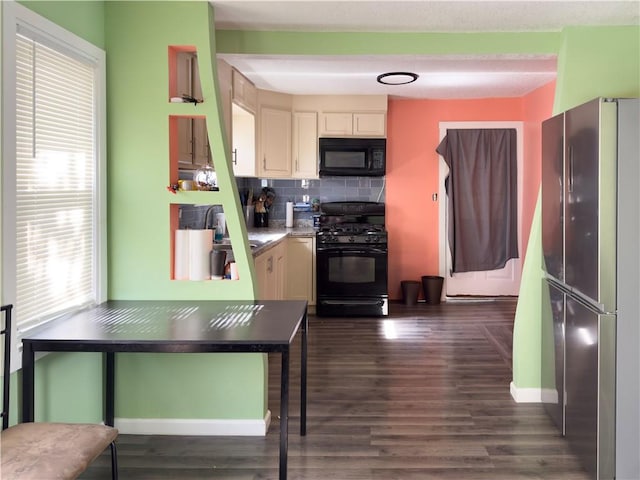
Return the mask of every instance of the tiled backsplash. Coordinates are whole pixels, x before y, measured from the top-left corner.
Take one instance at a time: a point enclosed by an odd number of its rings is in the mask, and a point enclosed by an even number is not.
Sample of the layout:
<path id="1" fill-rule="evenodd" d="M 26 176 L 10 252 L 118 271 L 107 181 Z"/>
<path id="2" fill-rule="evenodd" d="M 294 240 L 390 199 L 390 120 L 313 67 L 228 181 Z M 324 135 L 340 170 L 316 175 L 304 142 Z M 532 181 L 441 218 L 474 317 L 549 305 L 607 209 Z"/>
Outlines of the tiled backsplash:
<path id="1" fill-rule="evenodd" d="M 179 229 L 197 229 L 214 228 L 216 223 L 216 213 L 223 212 L 223 209 L 221 205 L 190 205 L 186 204 L 180 206 Z M 209 208 L 211 209 L 207 215 Z M 206 218 L 206 226 L 205 223 L 205 216 Z"/>
<path id="2" fill-rule="evenodd" d="M 374 177 L 330 177 L 326 178 L 307 180 L 279 179 L 268 180 L 268 186 L 274 189 L 276 196 L 274 202 L 269 211 L 269 220 L 284 222 L 286 215 L 286 202 L 291 201 L 295 203 L 304 202 L 311 202 L 315 199 L 319 199 L 320 203 L 334 201 L 377 201 L 384 202 L 384 178 Z M 262 188 L 261 179 L 253 178 L 237 178 L 238 191 L 244 191 L 253 187 L 254 195 L 258 194 Z M 310 219 L 314 212 L 296 212 L 294 214 L 294 221 L 305 219 Z"/>
<path id="3" fill-rule="evenodd" d="M 284 224 L 286 213 L 286 202 L 291 201 L 295 203 L 306 202 L 311 202 L 315 199 L 319 199 L 320 203 L 335 201 L 385 201 L 384 178 L 376 177 L 331 177 L 326 178 L 307 180 L 279 179 L 267 179 L 267 183 L 275 192 L 275 198 L 269 212 L 269 219 L 270 225 Z M 209 206 L 182 205 L 180 209 L 180 228 L 203 228 L 205 214 Z M 262 191 L 262 180 L 257 178 L 237 178 L 238 191 L 245 192 L 252 187 L 255 197 Z M 304 212 L 294 211 L 294 220 L 296 224 L 311 222 L 311 216 L 316 212 Z M 209 215 L 211 220 L 209 226 L 214 225 L 215 213 L 223 211 L 221 206 L 214 206 Z"/>

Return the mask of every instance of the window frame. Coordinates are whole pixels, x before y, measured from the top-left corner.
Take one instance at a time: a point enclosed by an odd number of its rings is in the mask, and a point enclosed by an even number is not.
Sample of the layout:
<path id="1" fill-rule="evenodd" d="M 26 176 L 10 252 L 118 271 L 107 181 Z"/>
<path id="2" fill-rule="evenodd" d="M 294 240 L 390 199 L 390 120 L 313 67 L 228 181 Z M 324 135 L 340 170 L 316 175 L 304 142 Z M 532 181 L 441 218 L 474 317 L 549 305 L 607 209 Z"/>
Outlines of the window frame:
<path id="1" fill-rule="evenodd" d="M 16 50 L 16 35 L 21 28 L 30 31 L 38 41 L 60 52 L 89 62 L 95 67 L 94 90 L 95 128 L 94 132 L 95 148 L 95 202 L 93 214 L 94 226 L 94 266 L 95 276 L 93 280 L 96 304 L 107 300 L 107 219 L 106 120 L 106 56 L 103 50 L 14 1 L 2 1 L 0 7 L 2 11 L 2 74 L 1 78 L 2 104 L 2 114 L 0 126 L 2 144 L 1 163 L 2 180 L 1 187 L 2 206 L 0 213 L 2 218 L 1 237 L 1 257 L 0 264 L 2 271 L 0 283 L 2 293 L 1 304 L 16 303 L 16 192 L 15 186 L 16 172 L 15 154 L 16 150 L 16 85 L 15 72 Z M 21 369 L 21 336 L 42 326 L 37 326 L 21 332 L 14 321 L 12 327 L 11 372 Z"/>

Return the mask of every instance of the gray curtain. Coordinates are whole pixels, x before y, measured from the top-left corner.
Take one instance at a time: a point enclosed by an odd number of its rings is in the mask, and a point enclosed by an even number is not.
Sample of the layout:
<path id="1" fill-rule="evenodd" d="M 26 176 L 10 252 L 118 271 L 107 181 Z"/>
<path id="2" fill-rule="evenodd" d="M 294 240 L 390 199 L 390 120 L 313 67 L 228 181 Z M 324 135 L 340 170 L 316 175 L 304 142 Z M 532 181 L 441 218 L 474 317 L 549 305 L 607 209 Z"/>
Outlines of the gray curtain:
<path id="1" fill-rule="evenodd" d="M 448 198 L 449 228 L 448 234 L 452 258 L 452 272 L 484 271 L 503 268 L 509 259 L 518 257 L 517 236 L 517 158 L 515 129 L 448 129 L 447 134 L 436 150 L 445 159 L 450 171 L 445 183 Z"/>

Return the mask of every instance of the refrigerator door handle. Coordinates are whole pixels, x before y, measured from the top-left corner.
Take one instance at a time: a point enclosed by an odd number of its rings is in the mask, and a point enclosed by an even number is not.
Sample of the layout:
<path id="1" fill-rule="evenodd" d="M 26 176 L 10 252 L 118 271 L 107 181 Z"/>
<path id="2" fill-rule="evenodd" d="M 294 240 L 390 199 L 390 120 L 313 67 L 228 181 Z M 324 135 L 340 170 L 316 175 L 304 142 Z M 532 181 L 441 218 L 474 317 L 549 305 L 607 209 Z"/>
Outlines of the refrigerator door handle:
<path id="1" fill-rule="evenodd" d="M 569 151 L 568 174 L 568 192 L 571 193 L 573 192 L 574 176 L 573 177 L 574 167 L 574 150 L 572 145 L 569 145 Z"/>

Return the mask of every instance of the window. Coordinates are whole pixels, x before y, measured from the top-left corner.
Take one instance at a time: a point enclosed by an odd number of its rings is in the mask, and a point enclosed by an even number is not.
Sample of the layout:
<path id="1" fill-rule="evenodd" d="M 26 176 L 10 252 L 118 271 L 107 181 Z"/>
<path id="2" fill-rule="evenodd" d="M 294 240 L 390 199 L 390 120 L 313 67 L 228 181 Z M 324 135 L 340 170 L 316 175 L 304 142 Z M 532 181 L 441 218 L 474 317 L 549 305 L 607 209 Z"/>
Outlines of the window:
<path id="1" fill-rule="evenodd" d="M 14 303 L 18 333 L 63 314 L 106 299 L 104 231 L 105 214 L 104 161 L 104 52 L 18 5 L 11 3 L 4 8 L 3 43 L 3 166 L 2 240 L 3 258 L 3 303 Z"/>

